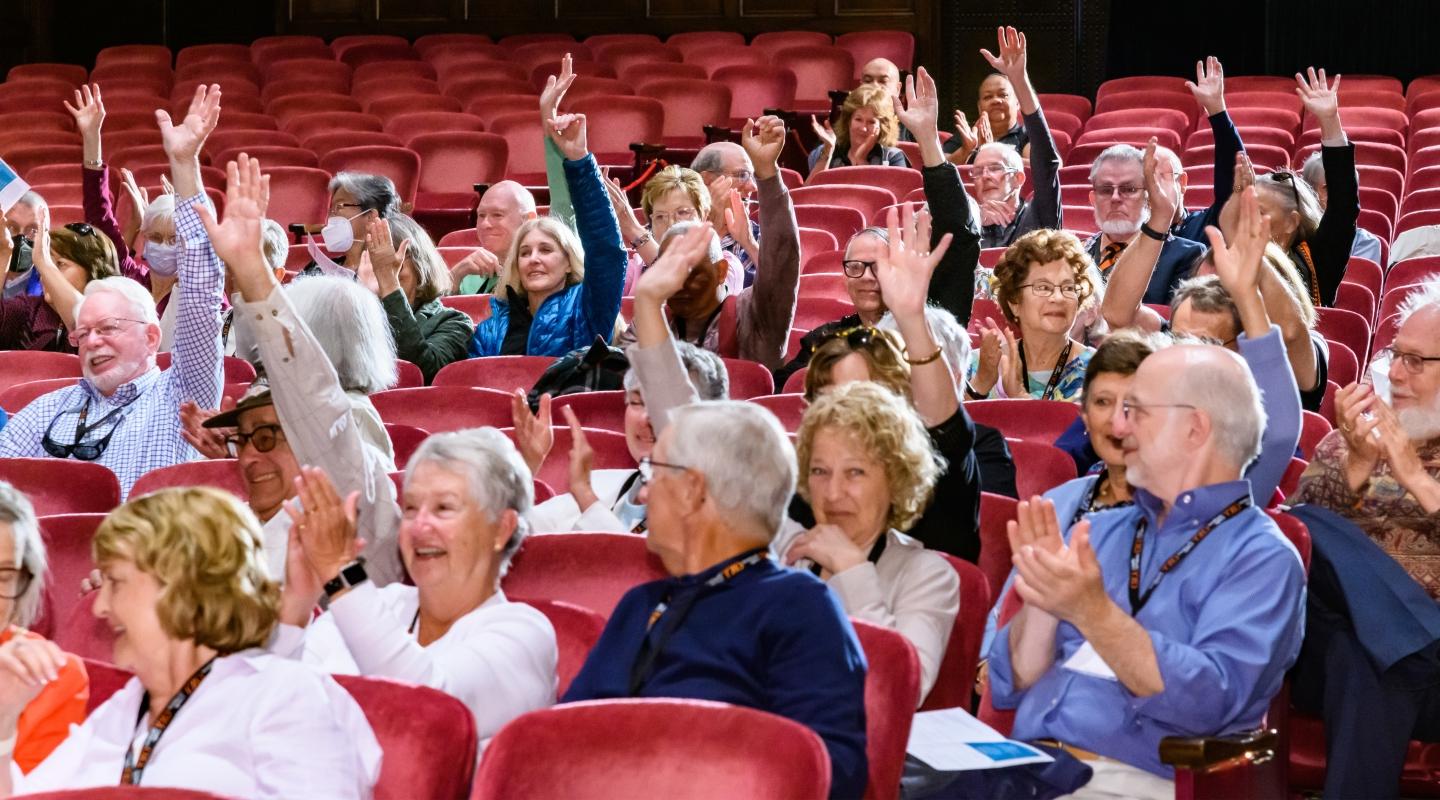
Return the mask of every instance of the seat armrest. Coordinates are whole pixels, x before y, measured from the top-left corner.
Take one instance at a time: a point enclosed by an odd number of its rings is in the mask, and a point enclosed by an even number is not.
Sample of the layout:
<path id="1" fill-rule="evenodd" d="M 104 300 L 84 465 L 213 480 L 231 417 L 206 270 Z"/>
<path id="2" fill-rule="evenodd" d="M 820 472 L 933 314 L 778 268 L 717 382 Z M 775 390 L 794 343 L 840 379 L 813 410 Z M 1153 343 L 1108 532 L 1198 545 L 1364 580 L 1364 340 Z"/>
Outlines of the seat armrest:
<path id="1" fill-rule="evenodd" d="M 1159 751 L 1160 761 L 1175 768 L 1208 772 L 1249 764 L 1263 764 L 1275 758 L 1279 742 L 1278 732 L 1270 729 L 1260 729 L 1226 736 L 1212 737 L 1166 737 L 1161 740 Z"/>

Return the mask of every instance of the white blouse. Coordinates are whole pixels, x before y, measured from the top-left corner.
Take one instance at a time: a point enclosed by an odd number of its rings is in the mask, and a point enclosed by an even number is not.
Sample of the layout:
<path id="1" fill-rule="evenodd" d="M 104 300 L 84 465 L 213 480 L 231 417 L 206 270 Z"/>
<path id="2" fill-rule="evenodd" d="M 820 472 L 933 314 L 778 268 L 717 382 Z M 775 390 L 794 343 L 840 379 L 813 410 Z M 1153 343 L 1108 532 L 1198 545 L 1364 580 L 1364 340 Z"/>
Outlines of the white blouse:
<path id="1" fill-rule="evenodd" d="M 384 677 L 431 687 L 458 698 L 473 712 L 482 741 L 494 736 L 505 724 L 524 713 L 553 705 L 556 700 L 558 649 L 554 630 L 545 614 L 526 604 L 509 602 L 499 589 L 485 603 L 458 619 L 442 637 L 422 647 L 411 630 L 419 605 L 417 588 L 396 583 L 381 587 L 365 581 L 331 603 L 329 610 L 304 629 L 281 624 L 268 649 L 275 653 L 303 660 L 330 673 Z"/>
<path id="2" fill-rule="evenodd" d="M 306 665 L 253 649 L 216 659 L 211 671 L 162 734 L 143 773 L 142 786 L 195 789 L 226 796 L 250 798 L 370 798 L 380 772 L 382 751 L 361 708 L 347 691 L 328 676 Z M 134 678 L 91 713 L 82 725 L 72 727 L 69 737 L 27 776 L 12 765 L 15 793 L 118 785 L 128 750 L 136 736 L 144 687 Z"/>

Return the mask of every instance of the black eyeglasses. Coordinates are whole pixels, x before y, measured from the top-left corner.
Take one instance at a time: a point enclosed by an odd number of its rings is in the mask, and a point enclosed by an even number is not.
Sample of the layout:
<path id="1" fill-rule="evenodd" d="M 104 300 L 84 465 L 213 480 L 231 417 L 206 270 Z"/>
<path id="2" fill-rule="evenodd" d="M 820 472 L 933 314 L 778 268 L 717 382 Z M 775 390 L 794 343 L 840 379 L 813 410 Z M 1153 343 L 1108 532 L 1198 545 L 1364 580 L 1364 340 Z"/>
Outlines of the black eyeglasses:
<path id="1" fill-rule="evenodd" d="M 858 326 L 837 331 L 830 335 L 829 339 L 844 339 L 851 350 L 860 350 L 868 347 L 877 335 L 876 329 L 868 326 Z"/>
<path id="2" fill-rule="evenodd" d="M 79 235 L 88 236 L 94 235 L 95 231 L 93 227 L 87 223 L 81 222 L 72 222 L 64 225 L 63 227 Z"/>
<path id="3" fill-rule="evenodd" d="M 17 568 L 8 567 L 0 569 L 0 598 L 14 600 L 23 596 L 27 591 L 34 577 L 27 567 Z"/>
<path id="4" fill-rule="evenodd" d="M 57 458 L 74 458 L 84 461 L 95 461 L 103 455 L 123 418 L 123 413 L 128 404 L 115 409 L 92 425 L 86 425 L 90 401 L 87 399 L 83 407 L 60 412 L 52 419 L 42 439 L 42 448 L 51 456 Z M 54 427 L 69 414 L 77 414 L 75 440 L 69 444 L 60 443 L 53 438 Z M 109 427 L 102 438 L 97 441 L 84 441 L 90 436 L 108 423 Z"/>
<path id="5" fill-rule="evenodd" d="M 1392 361 L 1399 360 L 1410 375 L 1418 375 L 1422 373 L 1428 363 L 1440 361 L 1440 356 L 1426 356 L 1416 353 L 1399 350 L 1392 345 L 1381 349 L 1380 353 L 1389 357 Z"/>
<path id="6" fill-rule="evenodd" d="M 863 277 L 867 269 L 871 271 L 875 275 L 878 281 L 878 274 L 874 273 L 878 262 L 874 261 L 852 260 L 846 260 L 842 262 L 842 269 L 845 275 L 850 278 L 857 279 Z"/>
<path id="7" fill-rule="evenodd" d="M 226 437 L 225 441 L 233 456 L 238 454 L 248 444 L 252 444 L 259 453 L 267 453 L 273 450 L 277 443 L 285 438 L 283 428 L 278 424 L 259 425 L 248 433 L 237 432 Z"/>
<path id="8" fill-rule="evenodd" d="M 685 470 L 689 468 L 681 465 L 657 461 L 648 456 L 641 459 L 638 463 L 638 470 L 642 484 L 648 484 L 654 479 L 654 467 L 664 467 L 679 470 Z"/>

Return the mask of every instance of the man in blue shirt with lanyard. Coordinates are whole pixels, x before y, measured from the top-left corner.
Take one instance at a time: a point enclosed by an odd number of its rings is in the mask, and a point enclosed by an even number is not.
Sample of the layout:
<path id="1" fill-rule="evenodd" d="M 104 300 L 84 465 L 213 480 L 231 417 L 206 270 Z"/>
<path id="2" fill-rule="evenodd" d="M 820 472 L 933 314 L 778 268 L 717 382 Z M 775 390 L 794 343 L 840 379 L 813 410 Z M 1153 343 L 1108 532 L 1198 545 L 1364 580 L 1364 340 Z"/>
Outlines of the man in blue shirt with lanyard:
<path id="1" fill-rule="evenodd" d="M 1050 501 L 1022 503 L 1010 535 L 1023 609 L 996 635 L 988 655 L 994 706 L 1018 709 L 1013 736 L 1063 746 L 1096 770 L 1079 797 L 1174 797 L 1173 772 L 1159 761 L 1159 741 L 1166 736 L 1222 735 L 1256 728 L 1298 653 L 1303 631 L 1304 571 L 1299 556 L 1253 496 L 1242 470 L 1258 453 L 1267 419 L 1254 380 L 1239 356 L 1213 345 L 1178 345 L 1153 354 L 1141 364 L 1115 425 L 1115 435 L 1124 438 L 1128 481 L 1137 489 L 1134 506 L 1096 513 L 1073 528 L 1067 545 Z"/>

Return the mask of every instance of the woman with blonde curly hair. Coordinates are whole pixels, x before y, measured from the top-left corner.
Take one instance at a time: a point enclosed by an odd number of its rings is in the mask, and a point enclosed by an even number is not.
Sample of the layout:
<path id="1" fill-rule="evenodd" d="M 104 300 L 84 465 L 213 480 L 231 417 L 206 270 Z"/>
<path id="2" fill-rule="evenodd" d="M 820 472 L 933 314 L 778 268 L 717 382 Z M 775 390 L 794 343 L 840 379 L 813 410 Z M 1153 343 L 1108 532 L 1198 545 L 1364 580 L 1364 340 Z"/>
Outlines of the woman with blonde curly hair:
<path id="1" fill-rule="evenodd" d="M 812 126 L 821 142 L 809 155 L 811 177 L 831 167 L 870 165 L 909 166 L 904 154 L 896 146 L 900 127 L 891 96 L 878 86 L 865 84 L 850 92 L 843 104 L 834 128 L 827 120 L 822 127 L 812 115 Z"/>
<path id="2" fill-rule="evenodd" d="M 1008 325 L 1004 328 L 987 318 L 980 348 L 971 361 L 967 395 L 972 399 L 1000 397 L 1077 401 L 1082 393 L 1086 368 L 1094 350 L 1071 336 L 1078 314 L 1091 305 L 1098 291 L 1094 264 L 1075 235 L 1043 228 L 1024 235 L 1008 248 L 994 270 L 994 294 Z M 1009 326 L 1019 329 L 1018 338 Z"/>
<path id="3" fill-rule="evenodd" d="M 351 696 L 326 674 L 261 650 L 276 626 L 281 590 L 266 572 L 259 524 L 247 507 L 230 494 L 210 488 L 165 489 L 127 502 L 102 521 L 91 546 L 102 580 L 93 610 L 115 632 L 114 662 L 136 676 L 95 710 L 47 759 L 20 781 L 12 783 L 11 757 L 0 741 L 0 797 L 26 792 L 112 785 L 159 785 L 250 798 L 326 797 L 370 798 L 379 773 L 381 751 L 365 716 Z M 55 674 L 54 653 L 38 647 L 0 665 L 0 736 L 13 736 L 15 715 Z"/>
<path id="4" fill-rule="evenodd" d="M 905 399 L 874 382 L 856 381 L 832 388 L 807 411 L 795 443 L 801 478 L 797 489 L 814 511 L 816 524 L 808 530 L 794 529 L 780 535 L 771 548 L 788 564 L 811 569 L 835 591 L 848 615 L 898 630 L 915 646 L 921 666 L 920 704 L 935 682 L 959 605 L 959 578 L 943 557 L 904 533 L 922 516 L 945 465 L 933 449 L 923 422 Z"/>

